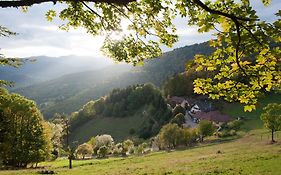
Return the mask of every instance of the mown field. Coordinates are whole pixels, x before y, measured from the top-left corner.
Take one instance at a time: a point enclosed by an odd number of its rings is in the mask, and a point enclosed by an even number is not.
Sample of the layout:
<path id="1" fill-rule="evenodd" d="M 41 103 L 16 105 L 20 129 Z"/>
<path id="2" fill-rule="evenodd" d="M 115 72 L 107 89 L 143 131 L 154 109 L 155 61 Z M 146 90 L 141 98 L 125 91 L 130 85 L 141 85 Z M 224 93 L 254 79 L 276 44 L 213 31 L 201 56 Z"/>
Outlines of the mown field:
<path id="1" fill-rule="evenodd" d="M 234 174 L 232 175 L 243 174 L 247 175 L 251 174 L 260 175 L 281 175 L 281 133 L 278 133 L 278 139 L 279 143 L 273 145 L 267 140 L 268 132 L 260 129 L 250 132 L 241 138 L 223 143 L 210 143 L 206 145 L 200 145 L 194 148 L 169 152 L 165 152 L 165 151 L 152 153 L 142 156 L 134 156 L 123 158 L 112 158 L 97 160 L 78 160 L 73 162 L 74 168 L 71 170 L 66 169 L 68 164 L 67 160 L 59 160 L 52 162 L 44 162 L 39 165 L 43 166 L 47 169 L 52 170 L 59 174 L 72 175 L 98 174 L 99 175 L 116 175 L 137 174 L 141 175 L 160 174 L 196 175 L 205 174 Z M 23 175 L 30 174 L 37 174 L 38 169 L 34 170 L 30 169 L 28 170 L 6 171 L 0 171 L 0 175 L 14 175 L 19 174 Z"/>

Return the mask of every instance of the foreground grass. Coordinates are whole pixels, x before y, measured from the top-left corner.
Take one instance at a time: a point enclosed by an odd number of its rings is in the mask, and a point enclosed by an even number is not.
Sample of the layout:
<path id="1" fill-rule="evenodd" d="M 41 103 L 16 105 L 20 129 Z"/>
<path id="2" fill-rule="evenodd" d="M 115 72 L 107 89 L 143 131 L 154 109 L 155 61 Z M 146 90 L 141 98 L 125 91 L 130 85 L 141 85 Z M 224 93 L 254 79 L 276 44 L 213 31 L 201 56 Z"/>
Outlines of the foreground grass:
<path id="1" fill-rule="evenodd" d="M 225 143 L 209 145 L 202 145 L 195 148 L 167 153 L 168 152 L 162 152 L 152 153 L 144 156 L 123 158 L 112 158 L 100 160 L 73 161 L 74 167 L 71 171 L 67 169 L 67 160 L 58 160 L 54 162 L 49 162 L 41 163 L 40 166 L 45 166 L 47 169 L 56 171 L 59 174 L 71 174 L 75 175 L 94 174 L 104 175 L 106 174 L 113 175 L 138 174 L 142 175 L 159 174 L 176 174 L 181 175 L 186 174 L 191 175 L 210 174 L 238 174 L 281 175 L 281 144 L 270 145 L 266 139 L 261 140 L 261 134 L 264 134 L 265 130 L 259 130 L 257 131 L 253 131 L 244 136 L 243 138 Z M 19 170 L 17 171 L 4 171 L 0 172 L 1 175 L 7 174 L 11 175 L 16 174 L 26 175 L 27 174 L 36 174 L 37 170 Z M 278 142 L 281 142 L 280 137 Z M 219 150 L 222 153 L 218 153 Z"/>

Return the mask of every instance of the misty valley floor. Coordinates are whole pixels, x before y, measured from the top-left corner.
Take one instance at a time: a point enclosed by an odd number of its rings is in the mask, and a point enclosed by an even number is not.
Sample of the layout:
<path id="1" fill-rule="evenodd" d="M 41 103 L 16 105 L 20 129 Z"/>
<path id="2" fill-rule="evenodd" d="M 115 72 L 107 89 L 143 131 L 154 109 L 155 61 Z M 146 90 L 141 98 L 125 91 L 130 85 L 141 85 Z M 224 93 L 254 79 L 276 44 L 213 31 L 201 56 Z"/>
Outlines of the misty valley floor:
<path id="1" fill-rule="evenodd" d="M 100 160 L 95 160 L 73 161 L 74 167 L 71 171 L 67 169 L 67 160 L 59 160 L 52 162 L 45 162 L 40 164 L 40 166 L 45 166 L 48 170 L 53 170 L 59 174 L 71 174 L 75 175 L 94 174 L 102 175 L 109 174 L 117 175 L 132 174 L 148 175 L 153 174 L 172 174 L 185 175 L 214 174 L 233 174 L 277 175 L 281 175 L 281 136 L 279 132 L 278 143 L 273 145 L 268 142 L 268 136 L 265 130 L 256 130 L 250 132 L 238 140 L 230 141 L 226 143 L 205 145 L 202 145 L 195 148 L 184 150 L 179 150 L 172 152 L 159 152 L 153 153 L 143 156 L 135 156 L 124 158 L 112 158 Z M 37 170 L 30 170 L 4 171 L 0 172 L 1 175 L 19 174 L 23 175 L 28 174 L 37 174 Z"/>

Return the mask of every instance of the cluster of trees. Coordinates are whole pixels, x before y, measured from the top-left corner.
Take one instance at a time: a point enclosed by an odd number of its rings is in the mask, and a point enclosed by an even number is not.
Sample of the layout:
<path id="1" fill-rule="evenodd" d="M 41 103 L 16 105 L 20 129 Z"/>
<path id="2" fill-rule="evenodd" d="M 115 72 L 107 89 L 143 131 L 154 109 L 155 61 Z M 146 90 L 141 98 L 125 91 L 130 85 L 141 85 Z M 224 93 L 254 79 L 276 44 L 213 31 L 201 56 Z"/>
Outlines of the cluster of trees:
<path id="1" fill-rule="evenodd" d="M 25 167 L 29 164 L 35 164 L 46 159 L 50 156 L 51 149 L 52 147 L 50 137 L 50 129 L 48 124 L 44 121 L 42 116 L 40 112 L 33 101 L 29 100 L 22 96 L 17 94 L 10 93 L 6 90 L 0 87 L 0 160 L 2 164 L 8 166 L 21 167 Z"/>
<path id="2" fill-rule="evenodd" d="M 78 111 L 71 114 L 70 123 L 72 132 L 79 126 L 92 119 L 97 116 L 108 117 L 128 117 L 133 116 L 137 113 L 138 115 L 142 115 L 145 119 L 143 124 L 141 128 L 137 132 L 138 136 L 144 138 L 148 138 L 158 133 L 162 125 L 168 123 L 171 117 L 171 112 L 162 96 L 160 91 L 150 84 L 146 84 L 140 85 L 129 86 L 123 89 L 115 89 L 107 96 L 98 100 L 89 102 L 85 105 Z"/>
<path id="3" fill-rule="evenodd" d="M 91 157 L 95 156 L 98 158 L 104 158 L 110 155 L 113 156 L 126 156 L 130 154 L 136 154 L 138 155 L 146 153 L 148 148 L 148 144 L 144 143 L 138 144 L 140 145 L 135 145 L 133 141 L 129 139 L 125 140 L 122 142 L 116 144 L 115 145 L 114 140 L 110 135 L 104 134 L 106 135 L 99 135 L 95 137 L 93 137 L 86 143 L 84 143 L 78 146 L 75 152 L 76 158 L 78 159 L 93 158 Z"/>
<path id="4" fill-rule="evenodd" d="M 185 119 L 186 109 L 180 105 L 176 105 L 172 111 L 172 115 L 173 117 L 170 121 L 170 123 L 174 123 L 178 125 L 179 127 L 183 127 L 181 126 L 185 123 Z"/>
<path id="5" fill-rule="evenodd" d="M 173 149 L 179 146 L 190 146 L 194 144 L 199 141 L 203 142 L 203 140 L 206 136 L 210 136 L 214 134 L 215 128 L 211 121 L 206 121 L 202 120 L 201 122 L 200 120 L 199 127 L 197 128 L 185 128 L 181 127 L 174 123 L 170 123 L 162 127 L 158 135 L 155 137 L 154 142 L 160 149 Z"/>

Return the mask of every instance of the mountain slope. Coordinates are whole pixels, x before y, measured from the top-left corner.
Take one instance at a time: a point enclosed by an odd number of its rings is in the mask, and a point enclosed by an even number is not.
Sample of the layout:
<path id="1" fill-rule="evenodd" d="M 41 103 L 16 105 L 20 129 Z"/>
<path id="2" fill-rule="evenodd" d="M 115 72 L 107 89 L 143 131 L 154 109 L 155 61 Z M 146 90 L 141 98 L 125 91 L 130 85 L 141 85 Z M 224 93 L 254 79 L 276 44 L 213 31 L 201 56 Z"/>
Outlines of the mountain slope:
<path id="1" fill-rule="evenodd" d="M 78 56 L 69 56 L 57 57 L 35 56 L 36 57 L 23 58 L 23 60 L 29 60 L 24 62 L 24 64 L 18 68 L 11 67 L 5 66 L 6 67 L 0 66 L 0 78 L 9 81 L 13 81 L 15 84 L 15 88 L 23 87 L 37 83 L 57 78 L 68 74 L 90 70 L 95 70 L 100 69 L 113 64 L 111 60 L 92 57 Z"/>
<path id="2" fill-rule="evenodd" d="M 144 66 L 136 67 L 131 67 L 128 65 L 114 65 L 109 67 L 108 69 L 110 73 L 105 73 L 106 69 L 101 69 L 94 72 L 77 73 L 61 77 L 56 79 L 31 86 L 15 90 L 17 92 L 35 100 L 44 114 L 45 118 L 50 118 L 55 112 L 63 113 L 63 112 L 68 114 L 78 109 L 89 100 L 97 99 L 106 94 L 115 88 L 123 88 L 129 85 L 147 83 L 145 82 L 150 82 L 158 86 L 161 86 L 162 82 L 168 77 L 185 70 L 185 65 L 186 61 L 191 60 L 197 54 L 210 54 L 212 51 L 207 42 L 204 43 L 191 45 L 180 48 L 174 50 L 163 54 L 161 57 L 145 62 Z"/>

